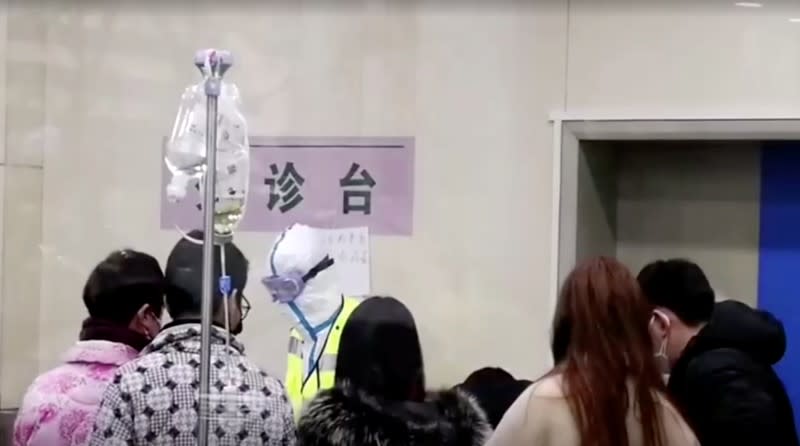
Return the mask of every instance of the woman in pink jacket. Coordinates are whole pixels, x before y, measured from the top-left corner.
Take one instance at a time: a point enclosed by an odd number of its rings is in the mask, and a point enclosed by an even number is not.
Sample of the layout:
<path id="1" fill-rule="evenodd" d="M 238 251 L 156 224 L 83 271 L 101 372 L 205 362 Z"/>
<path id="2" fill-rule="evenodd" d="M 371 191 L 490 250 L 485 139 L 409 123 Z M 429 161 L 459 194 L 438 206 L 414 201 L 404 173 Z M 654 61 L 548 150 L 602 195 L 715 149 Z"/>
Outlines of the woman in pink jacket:
<path id="1" fill-rule="evenodd" d="M 29 388 L 18 413 L 14 428 L 14 446 L 74 446 L 88 444 L 96 413 L 107 385 L 118 367 L 137 356 L 159 330 L 164 298 L 163 273 L 157 260 L 146 254 L 130 250 L 115 251 L 96 266 L 89 277 L 83 291 L 83 299 L 90 316 L 82 324 L 78 342 L 67 351 L 63 359 L 64 363 L 38 377 Z"/>

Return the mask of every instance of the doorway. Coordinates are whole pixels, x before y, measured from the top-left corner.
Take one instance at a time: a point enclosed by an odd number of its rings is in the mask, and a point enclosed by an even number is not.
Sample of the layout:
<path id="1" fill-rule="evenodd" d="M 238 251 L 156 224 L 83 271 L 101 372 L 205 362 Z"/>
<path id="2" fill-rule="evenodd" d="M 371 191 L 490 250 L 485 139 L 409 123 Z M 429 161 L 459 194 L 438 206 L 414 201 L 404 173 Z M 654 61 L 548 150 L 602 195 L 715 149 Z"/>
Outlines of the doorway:
<path id="1" fill-rule="evenodd" d="M 760 172 L 761 141 L 743 140 L 713 141 L 683 140 L 581 141 L 578 154 L 577 217 L 575 255 L 576 262 L 597 255 L 615 256 L 635 272 L 654 259 L 679 257 L 692 259 L 705 270 L 719 295 L 743 301 L 752 306 L 757 306 Z"/>
<path id="2" fill-rule="evenodd" d="M 787 353 L 776 367 L 796 408 L 800 409 L 800 286 L 800 192 L 800 119 L 759 120 L 558 120 L 554 127 L 554 201 L 559 212 L 554 216 L 555 234 L 552 250 L 555 258 L 553 300 L 559 285 L 578 260 L 597 255 L 617 256 L 636 273 L 647 262 L 662 258 L 684 257 L 696 261 L 706 272 L 720 299 L 735 299 L 771 312 L 783 322 L 787 340 Z M 800 410 L 795 410 L 796 422 L 800 423 Z"/>

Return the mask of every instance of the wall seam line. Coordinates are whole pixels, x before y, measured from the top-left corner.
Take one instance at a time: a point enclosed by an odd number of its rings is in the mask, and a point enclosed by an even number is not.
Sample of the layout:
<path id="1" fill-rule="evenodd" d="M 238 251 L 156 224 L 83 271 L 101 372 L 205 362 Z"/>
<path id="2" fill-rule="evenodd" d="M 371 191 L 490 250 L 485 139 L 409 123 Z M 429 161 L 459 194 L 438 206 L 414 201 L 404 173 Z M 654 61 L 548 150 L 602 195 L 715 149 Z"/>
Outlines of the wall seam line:
<path id="1" fill-rule="evenodd" d="M 567 0 L 566 4 L 565 33 L 565 47 L 564 78 L 564 91 L 562 109 L 566 111 L 568 108 L 569 80 L 570 50 L 570 39 L 571 17 L 571 0 Z"/>
<path id="2" fill-rule="evenodd" d="M 7 195 L 8 173 L 3 167 L 2 183 L 2 208 L 0 208 L 2 223 L 2 227 L 0 245 L 0 364 L 6 364 L 5 358 L 4 343 L 5 338 L 2 328 L 6 308 L 5 301 L 6 297 L 5 288 L 6 280 L 5 267 L 6 241 L 7 226 L 6 222 L 7 218 Z M 8 67 L 7 58 L 3 62 L 2 68 L 4 71 L 4 75 L 2 88 L 6 91 L 2 127 L 3 125 L 3 166 L 9 157 L 7 152 L 9 136 L 7 121 L 9 114 L 9 101 L 7 96 L 8 88 Z M 0 5 L 0 13 L 4 14 L 4 19 L 5 25 L 1 42 L 5 49 L 7 57 L 8 39 L 9 35 L 8 18 L 10 7 L 10 2 L 6 1 L 2 1 Z M 0 408 L 2 408 L 5 391 L 3 384 L 4 380 L 6 374 L 4 368 L 0 365 Z"/>

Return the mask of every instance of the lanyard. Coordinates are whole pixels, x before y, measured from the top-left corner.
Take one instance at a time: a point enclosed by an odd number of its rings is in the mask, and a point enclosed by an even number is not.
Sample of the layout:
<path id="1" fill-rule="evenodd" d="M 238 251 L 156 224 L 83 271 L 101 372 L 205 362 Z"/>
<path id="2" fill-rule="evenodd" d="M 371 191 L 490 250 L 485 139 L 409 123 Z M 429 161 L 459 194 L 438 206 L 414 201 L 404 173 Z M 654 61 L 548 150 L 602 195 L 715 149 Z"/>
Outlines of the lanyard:
<path id="1" fill-rule="evenodd" d="M 335 325 L 333 324 L 342 312 L 344 304 L 344 298 L 342 295 L 342 303 L 337 311 L 329 320 L 331 328 L 328 332 L 322 345 L 322 349 L 320 355 L 317 357 L 315 353 L 316 341 L 312 347 L 310 361 L 314 361 L 302 383 L 301 390 L 301 394 L 304 389 L 309 379 L 311 378 L 312 374 L 316 375 L 317 389 L 319 392 L 321 384 L 319 365 L 320 361 L 325 353 L 325 350 L 332 331 L 336 329 Z"/>

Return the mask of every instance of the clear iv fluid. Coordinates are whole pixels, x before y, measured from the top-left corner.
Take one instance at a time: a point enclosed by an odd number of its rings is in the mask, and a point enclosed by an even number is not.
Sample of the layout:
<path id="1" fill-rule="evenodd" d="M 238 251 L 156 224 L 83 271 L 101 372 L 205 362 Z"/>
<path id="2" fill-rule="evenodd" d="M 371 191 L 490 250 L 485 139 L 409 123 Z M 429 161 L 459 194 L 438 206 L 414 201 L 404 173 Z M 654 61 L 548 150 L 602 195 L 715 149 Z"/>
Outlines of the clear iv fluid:
<path id="1" fill-rule="evenodd" d="M 216 173 L 216 186 L 214 216 L 214 231 L 218 234 L 230 234 L 238 225 L 245 211 L 249 176 L 249 144 L 246 121 L 240 110 L 240 96 L 235 85 L 223 81 L 218 103 Z M 174 202 L 184 199 L 187 189 L 203 179 L 206 167 L 206 98 L 202 83 L 186 88 L 183 96 L 172 134 L 166 148 L 165 161 L 172 175 L 172 179 L 167 188 L 168 199 Z M 204 189 L 200 183 L 201 200 Z"/>
<path id="2" fill-rule="evenodd" d="M 245 211 L 247 192 L 249 181 L 249 144 L 246 121 L 240 111 L 240 100 L 238 90 L 235 85 L 223 83 L 218 105 L 217 156 L 217 169 L 216 200 L 214 218 L 214 229 L 217 234 L 230 234 L 238 225 Z"/>
<path id="3" fill-rule="evenodd" d="M 188 187 L 198 180 L 205 171 L 205 121 L 206 111 L 202 100 L 205 96 L 196 84 L 185 89 L 170 137 L 166 144 L 165 157 L 165 162 L 172 175 L 172 179 L 167 187 L 167 196 L 170 202 L 176 202 L 181 200 L 185 197 Z"/>

